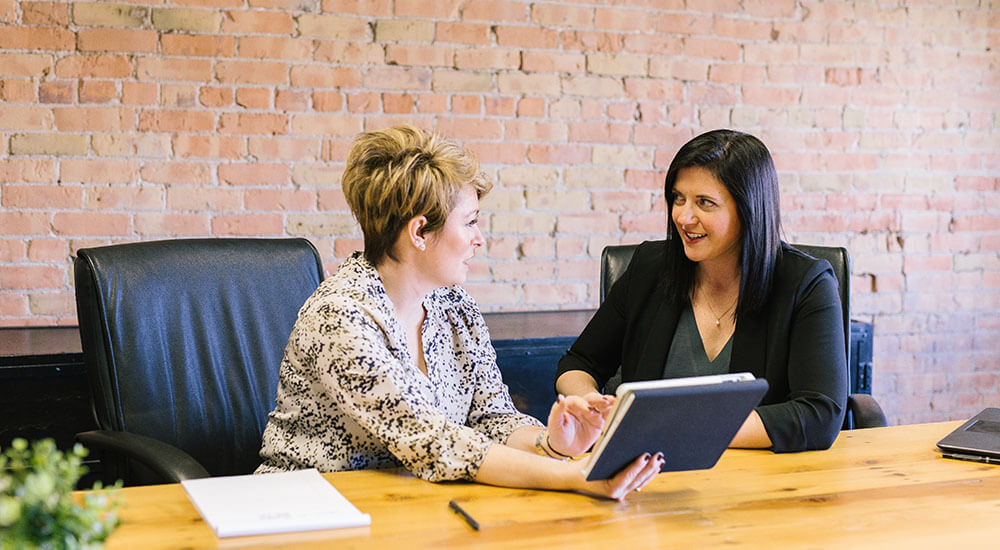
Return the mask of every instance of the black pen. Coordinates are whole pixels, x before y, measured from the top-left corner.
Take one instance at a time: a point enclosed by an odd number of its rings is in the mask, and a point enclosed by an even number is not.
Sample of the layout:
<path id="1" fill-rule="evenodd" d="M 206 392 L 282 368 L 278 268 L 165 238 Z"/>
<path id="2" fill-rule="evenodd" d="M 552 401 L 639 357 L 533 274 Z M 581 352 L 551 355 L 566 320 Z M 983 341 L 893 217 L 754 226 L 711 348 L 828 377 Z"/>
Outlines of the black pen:
<path id="1" fill-rule="evenodd" d="M 449 500 L 449 507 L 463 518 L 468 524 L 472 528 L 477 531 L 480 529 L 479 523 L 473 518 L 454 500 Z"/>
<path id="2" fill-rule="evenodd" d="M 984 456 L 950 452 L 943 452 L 941 456 L 948 458 L 978 462 L 988 464 L 1000 464 L 1000 459 Z"/>

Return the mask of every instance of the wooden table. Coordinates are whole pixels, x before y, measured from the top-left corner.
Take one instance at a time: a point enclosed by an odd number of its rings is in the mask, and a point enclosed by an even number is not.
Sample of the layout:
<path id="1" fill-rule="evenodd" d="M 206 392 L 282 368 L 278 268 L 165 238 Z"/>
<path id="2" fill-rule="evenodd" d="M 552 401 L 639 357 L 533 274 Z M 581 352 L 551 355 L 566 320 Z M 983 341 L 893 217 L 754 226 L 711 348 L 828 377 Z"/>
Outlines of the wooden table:
<path id="1" fill-rule="evenodd" d="M 661 474 L 640 493 L 632 493 L 625 502 L 607 501 L 570 493 L 507 489 L 468 483 L 429 483 L 395 471 L 363 471 L 326 474 L 335 487 L 373 520 L 370 527 L 217 540 L 177 484 L 124 489 L 123 524 L 108 541 L 108 548 L 213 548 L 217 547 L 344 548 L 490 548 L 705 548 L 709 547 L 764 548 L 995 548 L 1000 544 L 1000 467 L 942 458 L 935 448 L 935 442 L 959 425 L 960 421 L 844 431 L 829 451 L 777 455 L 766 451 L 729 450 L 712 470 Z M 447 507 L 454 498 L 483 526 L 477 533 Z"/>

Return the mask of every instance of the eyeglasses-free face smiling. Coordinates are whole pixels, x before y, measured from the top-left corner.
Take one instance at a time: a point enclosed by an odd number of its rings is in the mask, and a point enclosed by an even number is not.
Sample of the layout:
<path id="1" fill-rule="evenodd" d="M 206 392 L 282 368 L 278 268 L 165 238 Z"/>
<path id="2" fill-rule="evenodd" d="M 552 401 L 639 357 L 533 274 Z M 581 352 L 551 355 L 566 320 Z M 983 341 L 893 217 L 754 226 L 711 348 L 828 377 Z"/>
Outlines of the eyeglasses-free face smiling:
<path id="1" fill-rule="evenodd" d="M 682 240 L 686 256 L 693 262 L 710 262 L 718 260 L 739 262 L 741 247 L 740 240 L 742 228 L 735 201 L 727 189 L 708 169 L 701 167 L 690 167 L 679 170 L 670 199 L 672 220 Z"/>

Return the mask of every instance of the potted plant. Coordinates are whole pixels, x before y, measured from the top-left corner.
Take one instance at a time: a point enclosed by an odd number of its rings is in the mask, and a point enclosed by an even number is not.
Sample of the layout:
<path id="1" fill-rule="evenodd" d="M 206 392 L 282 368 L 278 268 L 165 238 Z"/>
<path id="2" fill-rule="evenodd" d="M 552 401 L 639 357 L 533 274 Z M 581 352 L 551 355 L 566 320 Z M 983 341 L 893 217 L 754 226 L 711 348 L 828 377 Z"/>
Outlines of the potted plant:
<path id="1" fill-rule="evenodd" d="M 25 439 L 13 439 L 12 445 L 0 454 L 0 550 L 29 549 L 74 549 L 99 548 L 119 523 L 117 511 L 121 501 L 107 490 L 101 490 L 100 481 L 94 484 L 95 491 L 78 496 L 72 494 L 79 479 L 87 470 L 81 463 L 88 451 L 78 443 L 72 450 L 64 453 L 58 449 L 52 439 L 39 440 L 29 445 Z M 120 481 L 108 489 L 121 488 Z"/>

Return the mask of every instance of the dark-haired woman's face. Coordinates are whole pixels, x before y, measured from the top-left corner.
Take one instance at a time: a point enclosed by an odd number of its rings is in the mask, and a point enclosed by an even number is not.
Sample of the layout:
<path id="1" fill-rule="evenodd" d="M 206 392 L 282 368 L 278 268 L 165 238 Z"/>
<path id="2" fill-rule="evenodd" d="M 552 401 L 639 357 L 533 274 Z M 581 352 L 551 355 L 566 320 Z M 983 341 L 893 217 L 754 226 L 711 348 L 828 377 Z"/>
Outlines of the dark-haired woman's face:
<path id="1" fill-rule="evenodd" d="M 672 193 L 671 217 L 683 243 L 686 256 L 695 263 L 716 260 L 739 261 L 741 226 L 735 201 L 727 189 L 710 170 L 700 167 L 692 167 L 679 170 Z"/>

